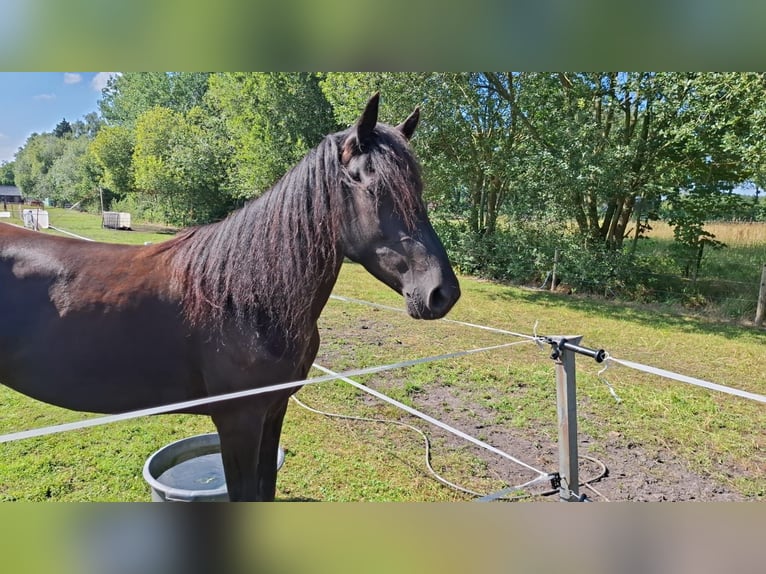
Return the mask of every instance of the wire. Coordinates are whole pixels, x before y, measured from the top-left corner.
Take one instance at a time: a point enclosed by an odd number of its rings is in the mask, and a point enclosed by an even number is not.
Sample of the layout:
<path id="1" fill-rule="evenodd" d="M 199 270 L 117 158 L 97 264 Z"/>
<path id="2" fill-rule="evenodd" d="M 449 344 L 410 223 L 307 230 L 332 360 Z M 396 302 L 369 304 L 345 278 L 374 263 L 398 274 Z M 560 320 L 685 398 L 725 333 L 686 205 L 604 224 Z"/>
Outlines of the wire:
<path id="1" fill-rule="evenodd" d="M 558 490 L 547 491 L 542 493 L 527 493 L 511 497 L 507 495 L 526 489 L 532 485 L 551 479 L 554 475 L 537 469 L 498 449 L 430 417 L 347 377 L 340 377 L 341 380 L 382 400 L 399 407 L 464 439 L 538 473 L 538 477 L 519 485 L 509 486 L 496 493 L 483 495 L 464 486 L 459 485 L 446 479 L 434 470 L 431 464 L 431 447 L 429 439 L 423 431 L 412 425 L 397 420 L 372 418 L 345 414 L 331 413 L 308 406 L 293 395 L 292 399 L 300 406 L 312 412 L 325 416 L 350 420 L 398 425 L 412 430 L 420 434 L 424 441 L 425 447 L 425 463 L 428 470 L 438 481 L 451 488 L 478 498 L 483 502 L 501 499 L 508 500 L 517 500 L 537 496 L 542 496 L 558 492 Z M 601 470 L 599 474 L 587 480 L 580 482 L 581 486 L 588 487 L 608 502 L 608 498 L 593 488 L 590 483 L 599 481 L 609 473 L 603 462 L 595 458 L 586 455 L 579 458 L 591 460 L 600 466 Z M 314 367 L 328 374 L 334 373 L 330 369 L 314 363 Z"/>
<path id="2" fill-rule="evenodd" d="M 650 374 L 693 385 L 764 403 L 766 403 L 766 396 L 726 386 L 700 379 L 680 374 L 670 371 L 630 361 L 615 358 L 607 355 L 606 361 L 610 361 L 629 368 Z"/>
<path id="3" fill-rule="evenodd" d="M 253 396 L 266 393 L 285 390 L 311 384 L 315 384 L 348 376 L 361 376 L 448 359 L 461 357 L 512 346 L 519 343 L 515 342 L 421 358 L 408 360 L 386 365 L 353 369 L 337 375 L 329 375 L 289 382 L 197 399 L 99 417 L 0 435 L 0 444 L 18 440 L 49 435 L 74 430 L 86 428 L 153 415 L 170 413 L 176 411 L 183 411 L 210 404 Z"/>

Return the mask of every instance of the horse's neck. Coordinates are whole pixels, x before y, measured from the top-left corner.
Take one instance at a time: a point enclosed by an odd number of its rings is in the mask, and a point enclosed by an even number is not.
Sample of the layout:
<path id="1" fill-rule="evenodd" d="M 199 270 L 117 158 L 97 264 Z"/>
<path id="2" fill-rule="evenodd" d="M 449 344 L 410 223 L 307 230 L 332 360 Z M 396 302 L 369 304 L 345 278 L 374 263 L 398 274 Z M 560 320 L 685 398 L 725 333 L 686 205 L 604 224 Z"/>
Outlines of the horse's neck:
<path id="1" fill-rule="evenodd" d="M 300 322 L 313 329 L 330 295 L 337 280 L 343 259 L 342 251 L 339 244 L 333 242 L 334 230 L 315 228 L 311 233 L 313 241 L 311 255 L 307 246 L 296 245 L 284 256 L 293 258 L 292 269 L 296 272 L 295 277 L 281 278 L 285 285 L 276 284 L 278 288 L 284 288 L 284 292 L 279 294 L 296 302 L 290 312 L 295 315 L 304 315 L 306 322 Z M 267 199 L 265 196 L 245 208 L 254 210 L 248 216 L 251 221 L 274 223 L 278 217 L 273 210 L 275 205 L 280 205 L 286 200 L 280 195 L 286 191 L 271 190 L 272 197 Z M 260 280 L 274 278 L 273 270 L 262 264 L 253 272 L 263 274 Z M 280 224 L 290 229 L 297 229 L 301 224 L 294 221 L 289 222 L 282 220 Z M 285 240 L 289 243 L 294 238 L 290 237 Z M 274 245 L 269 246 L 263 246 L 274 250 Z M 267 237 L 265 241 L 274 241 Z M 298 276 L 301 280 L 296 284 Z"/>
<path id="2" fill-rule="evenodd" d="M 338 277 L 343 260 L 342 254 L 338 254 L 332 272 L 326 274 L 321 282 L 317 285 L 312 307 L 310 313 L 310 321 L 312 325 L 316 324 L 332 292 Z"/>

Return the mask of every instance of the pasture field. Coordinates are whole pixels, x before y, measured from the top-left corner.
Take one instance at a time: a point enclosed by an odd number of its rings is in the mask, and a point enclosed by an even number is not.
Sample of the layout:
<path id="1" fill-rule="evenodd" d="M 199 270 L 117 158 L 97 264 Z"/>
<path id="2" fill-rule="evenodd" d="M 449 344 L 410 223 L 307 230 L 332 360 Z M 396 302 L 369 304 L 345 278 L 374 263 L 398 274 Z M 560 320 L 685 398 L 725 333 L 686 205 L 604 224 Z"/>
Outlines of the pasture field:
<path id="1" fill-rule="evenodd" d="M 766 222 L 712 222 L 705 225 L 705 230 L 713 234 L 715 239 L 725 245 L 720 248 L 705 248 L 697 281 L 680 277 L 680 270 L 687 264 L 695 265 L 696 254 L 679 252 L 674 242 L 672 228 L 664 222 L 651 222 L 652 228 L 647 237 L 639 242 L 638 254 L 651 256 L 655 264 L 655 290 L 659 292 L 665 290 L 663 300 L 683 302 L 687 310 L 731 320 L 752 321 L 755 315 L 762 267 L 766 262 Z"/>
<path id="2" fill-rule="evenodd" d="M 749 246 L 753 247 L 766 245 L 766 222 L 710 222 L 704 225 L 705 230 L 713 234 L 717 240 L 733 246 Z M 648 235 L 650 238 L 663 239 L 673 239 L 673 228 L 665 222 L 653 221 L 651 225 L 652 229 Z"/>
<path id="3" fill-rule="evenodd" d="M 603 375 L 623 400 L 617 404 L 598 373 L 604 366 L 578 356 L 577 365 L 580 452 L 604 462 L 610 473 L 594 486 L 610 500 L 763 500 L 766 494 L 766 412 L 763 404 L 654 377 L 613 365 Z M 766 331 L 620 303 L 522 289 L 461 277 L 463 296 L 448 318 L 530 334 L 560 335 L 582 334 L 585 346 L 606 349 L 611 355 L 765 395 L 766 377 L 763 367 Z M 358 380 L 493 445 L 535 467 L 555 472 L 557 451 L 554 371 L 548 350 L 528 341 L 514 347 L 363 377 Z M 333 418 L 312 413 L 291 401 L 281 441 L 287 455 L 277 483 L 277 501 L 466 501 L 472 497 L 440 484 L 425 468 L 423 439 L 411 430 L 392 424 Z M 148 455 L 172 440 L 214 430 L 207 417 L 165 415 L 0 445 L 0 500 L 57 501 L 148 501 L 151 494 L 140 473 Z M 494 345 L 519 339 L 444 321 L 415 321 L 400 313 L 331 299 L 320 320 L 322 343 L 316 363 L 338 371 Z M 297 395 L 304 403 L 327 412 L 412 423 L 431 436 L 433 468 L 448 480 L 483 494 L 533 478 L 528 472 L 450 436 L 340 381 L 304 387 Z M 0 432 L 6 433 L 94 416 L 51 407 L 0 386 Z M 346 263 L 334 293 L 402 308 L 401 298 L 356 265 Z M 85 236 L 94 237 L 74 219 L 65 224 L 53 209 L 51 224 Z M 131 242 L 134 232 L 113 232 L 109 240 Z M 595 476 L 598 472 L 584 460 L 581 477 Z M 552 500 L 556 498 L 532 496 L 521 500 Z"/>

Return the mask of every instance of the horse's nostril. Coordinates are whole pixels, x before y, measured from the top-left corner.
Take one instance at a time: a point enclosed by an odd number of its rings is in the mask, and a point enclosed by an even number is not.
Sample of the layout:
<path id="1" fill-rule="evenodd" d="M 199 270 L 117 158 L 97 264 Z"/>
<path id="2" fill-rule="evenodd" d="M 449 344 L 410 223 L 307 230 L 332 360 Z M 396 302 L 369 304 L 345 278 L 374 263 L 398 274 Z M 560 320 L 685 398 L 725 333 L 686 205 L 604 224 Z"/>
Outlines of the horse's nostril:
<path id="1" fill-rule="evenodd" d="M 446 314 L 450 309 L 454 301 L 452 297 L 450 297 L 449 292 L 445 291 L 442 287 L 437 287 L 432 290 L 428 297 L 428 307 L 434 315 L 441 316 Z"/>
<path id="2" fill-rule="evenodd" d="M 432 311 L 437 312 L 444 308 L 448 301 L 443 291 L 439 286 L 431 291 L 428 302 L 428 306 Z"/>
<path id="3" fill-rule="evenodd" d="M 460 296 L 460 292 L 459 287 L 447 284 L 438 286 L 431 290 L 428 297 L 427 304 L 428 309 L 434 318 L 438 318 L 444 316 L 453 306 Z"/>

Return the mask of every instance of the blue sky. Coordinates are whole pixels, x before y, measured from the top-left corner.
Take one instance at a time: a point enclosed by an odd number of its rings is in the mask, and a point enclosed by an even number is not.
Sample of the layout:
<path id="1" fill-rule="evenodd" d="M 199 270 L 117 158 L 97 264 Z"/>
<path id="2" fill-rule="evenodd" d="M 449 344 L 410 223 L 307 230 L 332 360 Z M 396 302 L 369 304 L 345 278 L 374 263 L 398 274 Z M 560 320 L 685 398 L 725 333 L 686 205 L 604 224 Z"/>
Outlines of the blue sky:
<path id="1" fill-rule="evenodd" d="M 47 73 L 27 72 L 12 73 L 2 72 L 0 76 L 0 162 L 13 160 L 15 154 L 32 133 L 51 132 L 64 117 L 70 122 L 80 119 L 88 113 L 98 111 L 98 101 L 101 97 L 101 91 L 111 73 L 51 72 Z"/>

